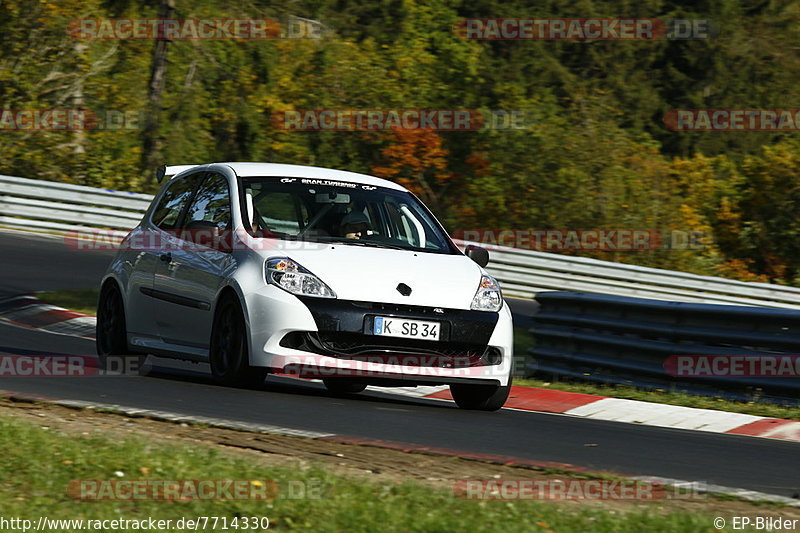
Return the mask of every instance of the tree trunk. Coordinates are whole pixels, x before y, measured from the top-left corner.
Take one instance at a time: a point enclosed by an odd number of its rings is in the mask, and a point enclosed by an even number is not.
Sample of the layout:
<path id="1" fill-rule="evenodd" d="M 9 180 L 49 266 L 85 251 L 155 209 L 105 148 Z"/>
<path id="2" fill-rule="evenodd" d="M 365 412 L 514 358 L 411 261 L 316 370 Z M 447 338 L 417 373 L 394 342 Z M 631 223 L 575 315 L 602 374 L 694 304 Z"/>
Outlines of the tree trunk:
<path id="1" fill-rule="evenodd" d="M 144 116 L 142 138 L 142 150 L 140 168 L 142 174 L 154 176 L 155 168 L 161 164 L 161 141 L 158 136 L 159 130 L 162 94 L 165 86 L 166 74 L 168 40 L 160 36 L 155 42 L 153 50 L 153 56 L 148 91 L 147 105 Z M 173 18 L 175 9 L 174 0 L 161 0 L 158 18 L 162 20 Z"/>

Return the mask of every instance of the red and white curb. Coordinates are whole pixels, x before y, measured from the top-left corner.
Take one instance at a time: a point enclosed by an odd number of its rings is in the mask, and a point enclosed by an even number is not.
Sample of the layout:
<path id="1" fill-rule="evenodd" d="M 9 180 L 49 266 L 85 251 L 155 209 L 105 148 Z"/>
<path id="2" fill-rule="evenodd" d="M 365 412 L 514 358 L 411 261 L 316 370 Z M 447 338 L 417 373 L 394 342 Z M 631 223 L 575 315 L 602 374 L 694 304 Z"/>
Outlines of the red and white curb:
<path id="1" fill-rule="evenodd" d="M 514 386 L 504 408 L 525 411 L 555 413 L 592 419 L 715 433 L 724 433 L 800 442 L 800 421 L 770 418 L 746 414 L 670 405 L 529 387 Z M 33 295 L 24 295 L 0 301 L 0 322 L 22 327 L 41 330 L 52 333 L 94 339 L 96 318 L 41 302 Z M 447 386 L 423 386 L 404 388 L 369 386 L 370 391 L 409 397 L 453 401 Z"/>
<path id="2" fill-rule="evenodd" d="M 0 301 L 0 323 L 20 327 L 45 331 L 57 334 L 93 339 L 95 335 L 96 317 L 84 314 L 41 302 L 35 295 L 31 294 L 7 299 Z"/>
<path id="3" fill-rule="evenodd" d="M 642 401 L 604 397 L 594 395 L 536 388 L 514 386 L 504 408 L 517 410 L 555 413 L 592 419 L 689 430 L 743 435 L 800 442 L 800 421 L 770 418 L 745 414 L 662 404 Z M 452 399 L 448 391 L 444 389 L 423 397 L 446 400 Z"/>

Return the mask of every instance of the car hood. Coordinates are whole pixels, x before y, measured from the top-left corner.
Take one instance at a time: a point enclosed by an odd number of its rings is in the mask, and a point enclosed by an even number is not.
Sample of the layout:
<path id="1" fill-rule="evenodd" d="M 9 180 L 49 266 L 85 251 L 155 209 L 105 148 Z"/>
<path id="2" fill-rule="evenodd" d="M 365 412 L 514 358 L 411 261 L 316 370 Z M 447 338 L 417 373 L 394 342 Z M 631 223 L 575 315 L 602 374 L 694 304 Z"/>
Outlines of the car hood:
<path id="1" fill-rule="evenodd" d="M 415 305 L 459 309 L 469 309 L 480 282 L 482 270 L 475 262 L 463 255 L 450 255 L 334 244 L 321 246 L 315 249 L 271 251 L 263 254 L 265 258 L 274 257 L 288 257 L 297 262 L 324 281 L 336 294 L 339 299 Z M 401 282 L 411 288 L 411 294 L 405 297 L 396 289 Z"/>

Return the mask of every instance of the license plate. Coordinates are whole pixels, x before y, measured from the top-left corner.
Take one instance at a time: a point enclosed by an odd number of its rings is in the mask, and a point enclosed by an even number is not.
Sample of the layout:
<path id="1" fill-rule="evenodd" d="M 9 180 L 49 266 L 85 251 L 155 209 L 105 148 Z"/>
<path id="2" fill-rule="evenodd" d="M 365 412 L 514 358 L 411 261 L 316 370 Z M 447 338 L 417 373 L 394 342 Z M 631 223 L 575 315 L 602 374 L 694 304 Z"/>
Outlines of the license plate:
<path id="1" fill-rule="evenodd" d="M 407 319 L 387 317 L 375 317 L 373 332 L 374 335 L 408 338 L 431 340 L 437 341 L 440 337 L 440 323 Z"/>

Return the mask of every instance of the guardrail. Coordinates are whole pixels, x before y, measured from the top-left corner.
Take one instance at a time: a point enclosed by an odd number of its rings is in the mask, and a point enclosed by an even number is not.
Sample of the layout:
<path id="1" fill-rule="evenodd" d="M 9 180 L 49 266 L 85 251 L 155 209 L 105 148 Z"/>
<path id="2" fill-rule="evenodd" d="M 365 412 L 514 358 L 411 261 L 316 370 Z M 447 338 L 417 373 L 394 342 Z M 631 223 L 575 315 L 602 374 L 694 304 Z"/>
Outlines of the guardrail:
<path id="1" fill-rule="evenodd" d="M 90 230 L 90 228 L 107 228 L 121 230 L 129 230 L 137 225 L 152 200 L 152 195 L 118 191 L 68 184 L 0 175 L 0 225 L 17 228 L 62 232 Z"/>
<path id="2" fill-rule="evenodd" d="M 506 295 L 530 299 L 541 292 L 560 290 L 688 302 L 800 309 L 800 288 L 744 282 L 578 257 L 495 246 L 487 246 L 490 250 L 490 263 L 486 269 L 500 281 Z M 151 195 L 110 190 L 46 181 L 0 175 L 0 225 L 14 228 L 67 232 L 91 231 L 91 227 L 129 230 L 138 223 L 152 199 Z M 463 247 L 467 242 L 456 241 Z"/>
<path id="3" fill-rule="evenodd" d="M 500 281 L 505 295 L 528 298 L 545 291 L 569 291 L 687 302 L 796 309 L 800 310 L 800 288 L 760 283 L 743 282 L 721 278 L 598 260 L 589 258 L 486 245 L 464 241 L 456 241 L 461 247 L 471 243 L 490 249 L 490 261 L 487 270 Z"/>
<path id="4" fill-rule="evenodd" d="M 800 399 L 800 378 L 753 375 L 748 364 L 726 377 L 686 377 L 670 372 L 670 356 L 747 356 L 755 358 L 800 354 L 800 313 L 788 310 L 659 301 L 612 296 L 563 292 L 541 292 L 535 298 L 541 307 L 533 319 L 534 345 L 529 352 L 533 359 L 527 366 L 527 371 L 604 383 L 621 383 L 646 388 L 677 389 L 690 391 L 728 389 L 752 396 L 759 394 Z M 796 371 L 800 360 L 791 367 Z"/>

